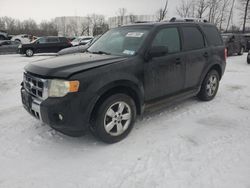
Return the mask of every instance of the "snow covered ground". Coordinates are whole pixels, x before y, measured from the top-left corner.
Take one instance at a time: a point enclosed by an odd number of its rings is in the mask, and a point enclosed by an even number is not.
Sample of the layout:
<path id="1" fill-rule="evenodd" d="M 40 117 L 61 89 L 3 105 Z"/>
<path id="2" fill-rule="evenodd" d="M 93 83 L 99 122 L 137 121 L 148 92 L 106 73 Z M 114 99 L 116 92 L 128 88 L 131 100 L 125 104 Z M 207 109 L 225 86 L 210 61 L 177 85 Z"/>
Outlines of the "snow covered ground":
<path id="1" fill-rule="evenodd" d="M 51 58 L 47 56 L 37 56 L 30 58 L 23 57 L 19 55 L 6 55 L 0 56 L 0 188 L 86 188 L 90 187 L 99 188 L 152 188 L 156 187 L 169 188 L 250 188 L 250 67 L 246 62 L 246 54 L 242 56 L 236 56 L 228 58 L 227 69 L 220 86 L 217 97 L 212 102 L 200 102 L 195 97 L 173 106 L 152 114 L 147 114 L 143 119 L 139 119 L 130 135 L 120 143 L 109 145 L 103 144 L 90 135 L 79 138 L 71 138 L 56 132 L 46 125 L 42 124 L 31 116 L 22 108 L 19 91 L 23 68 L 29 62 L 40 59 Z"/>

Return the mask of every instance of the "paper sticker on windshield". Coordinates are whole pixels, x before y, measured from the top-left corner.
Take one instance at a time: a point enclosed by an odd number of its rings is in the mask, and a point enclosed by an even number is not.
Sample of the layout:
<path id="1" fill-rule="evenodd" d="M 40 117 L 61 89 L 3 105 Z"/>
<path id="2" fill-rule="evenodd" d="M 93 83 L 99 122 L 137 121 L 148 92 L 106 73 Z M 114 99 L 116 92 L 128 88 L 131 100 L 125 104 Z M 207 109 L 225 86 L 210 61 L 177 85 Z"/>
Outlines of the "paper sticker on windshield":
<path id="1" fill-rule="evenodd" d="M 129 50 L 124 50 L 123 53 L 129 55 L 134 55 L 135 53 L 135 51 Z"/>
<path id="2" fill-rule="evenodd" d="M 137 32 L 131 32 L 127 33 L 126 37 L 132 37 L 141 38 L 144 34 L 145 33 Z"/>

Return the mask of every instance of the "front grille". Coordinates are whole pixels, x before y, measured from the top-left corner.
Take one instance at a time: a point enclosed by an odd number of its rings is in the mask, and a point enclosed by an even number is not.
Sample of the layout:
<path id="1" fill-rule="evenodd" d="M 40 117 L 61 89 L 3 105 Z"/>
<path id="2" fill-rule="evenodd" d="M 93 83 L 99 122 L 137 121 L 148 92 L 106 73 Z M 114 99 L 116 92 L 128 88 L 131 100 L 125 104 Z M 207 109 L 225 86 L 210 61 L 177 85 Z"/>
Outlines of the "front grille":
<path id="1" fill-rule="evenodd" d="M 35 77 L 27 73 L 24 73 L 23 84 L 26 91 L 35 97 L 39 98 L 40 99 L 45 99 L 46 97 L 45 89 L 46 91 L 46 85 L 47 81 L 44 79 L 40 79 L 42 78 Z"/>

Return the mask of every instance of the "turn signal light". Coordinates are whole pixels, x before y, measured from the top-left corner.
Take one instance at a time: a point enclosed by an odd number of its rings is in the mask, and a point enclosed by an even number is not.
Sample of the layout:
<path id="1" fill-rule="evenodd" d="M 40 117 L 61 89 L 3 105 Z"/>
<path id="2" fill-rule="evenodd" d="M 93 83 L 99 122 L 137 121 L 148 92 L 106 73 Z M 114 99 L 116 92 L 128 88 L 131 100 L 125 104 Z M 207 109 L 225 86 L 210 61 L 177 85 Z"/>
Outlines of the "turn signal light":
<path id="1" fill-rule="evenodd" d="M 79 89 L 79 81 L 69 81 L 69 92 L 77 92 Z"/>

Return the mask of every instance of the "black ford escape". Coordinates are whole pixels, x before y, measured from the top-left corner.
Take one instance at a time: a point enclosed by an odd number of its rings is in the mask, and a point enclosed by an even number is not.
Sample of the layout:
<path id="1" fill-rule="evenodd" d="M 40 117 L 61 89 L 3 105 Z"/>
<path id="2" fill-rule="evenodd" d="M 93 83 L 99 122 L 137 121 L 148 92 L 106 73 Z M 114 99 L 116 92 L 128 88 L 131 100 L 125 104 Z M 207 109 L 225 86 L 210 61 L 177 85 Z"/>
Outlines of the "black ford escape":
<path id="1" fill-rule="evenodd" d="M 177 22 L 146 23 L 120 27 L 108 31 L 90 47 L 86 53 L 82 53 L 56 57 L 49 59 L 32 63 L 26 66 L 21 91 L 23 105 L 29 113 L 62 133 L 73 136 L 81 136 L 88 128 L 103 141 L 109 143 L 117 142 L 126 137 L 132 129 L 137 115 L 141 115 L 147 108 L 163 103 L 171 102 L 197 95 L 200 100 L 207 101 L 212 100 L 215 96 L 219 86 L 219 82 L 224 72 L 226 63 L 226 51 L 219 33 L 216 27 L 210 23 L 187 22 Z"/>

